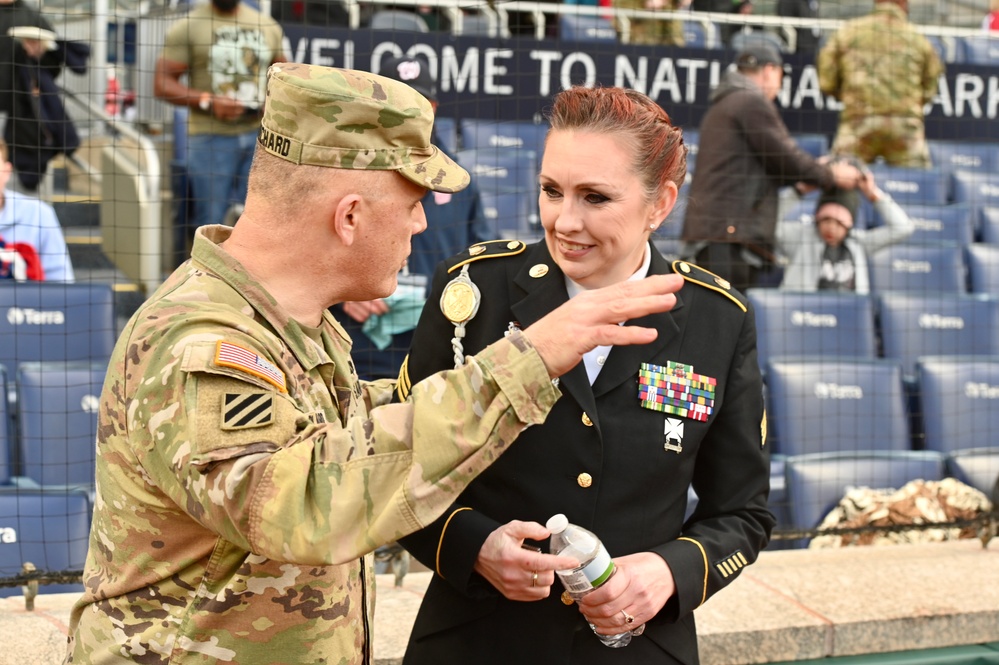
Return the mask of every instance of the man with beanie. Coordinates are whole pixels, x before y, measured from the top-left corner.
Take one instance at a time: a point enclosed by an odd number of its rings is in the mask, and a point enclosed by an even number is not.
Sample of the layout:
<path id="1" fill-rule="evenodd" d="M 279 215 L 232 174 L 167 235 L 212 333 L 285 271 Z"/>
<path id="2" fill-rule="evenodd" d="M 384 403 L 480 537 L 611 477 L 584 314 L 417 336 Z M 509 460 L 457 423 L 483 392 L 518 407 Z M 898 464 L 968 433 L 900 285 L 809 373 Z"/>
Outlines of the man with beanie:
<path id="1" fill-rule="evenodd" d="M 395 381 L 359 382 L 350 357 L 350 339 L 327 309 L 338 302 L 378 299 L 393 293 L 413 235 L 426 227 L 421 201 L 428 190 L 454 194 L 467 186 L 470 176 L 429 141 L 434 114 L 428 101 L 409 86 L 375 74 L 303 64 L 272 65 L 244 211 L 236 226 L 209 225 L 197 229 L 191 259 L 178 268 L 129 320 L 113 352 L 100 404 L 95 504 L 82 596 L 71 611 L 67 663 L 372 663 L 373 549 L 429 524 L 530 425 L 543 422 L 561 395 L 554 381 L 596 346 L 652 342 L 656 331 L 620 323 L 672 308 L 680 276 L 656 276 L 582 294 L 523 330 L 513 332 L 453 369 L 414 384 L 405 403 L 393 403 Z M 449 295 L 454 315 L 477 309 L 475 290 L 459 286 Z M 573 559 L 532 552 L 528 564 L 550 568 L 577 566 Z"/>
<path id="2" fill-rule="evenodd" d="M 344 302 L 332 310 L 353 341 L 352 356 L 358 376 L 362 379 L 396 378 L 412 340 L 413 332 L 421 311 L 427 285 L 437 263 L 477 243 L 494 238 L 484 214 L 480 195 L 474 182 L 460 192 L 448 193 L 428 191 L 422 202 L 427 222 L 427 230 L 412 239 L 412 250 L 408 259 L 405 274 L 400 276 L 400 288 L 388 298 L 365 302 Z M 381 62 L 378 74 L 405 83 L 425 97 L 437 115 L 438 105 L 436 84 L 426 60 L 403 56 L 389 58 Z M 440 143 L 434 128 L 430 140 L 439 147 Z"/>
<path id="3" fill-rule="evenodd" d="M 727 71 L 711 95 L 710 106 L 699 127 L 700 140 L 696 171 L 693 176 L 682 234 L 684 257 L 721 277 L 738 290 L 764 285 L 778 262 L 775 247 L 779 188 L 801 181 L 825 190 L 835 186 L 853 189 L 861 176 L 857 167 L 841 162 L 823 164 L 801 149 L 790 135 L 774 103 L 783 79 L 783 62 L 779 50 L 768 39 L 748 39 L 735 58 L 736 69 Z"/>
<path id="4" fill-rule="evenodd" d="M 779 251 L 788 258 L 781 289 L 793 291 L 839 291 L 866 294 L 870 291 L 868 264 L 869 255 L 892 244 L 903 241 L 914 232 L 915 226 L 907 214 L 891 197 L 877 186 L 870 171 L 864 168 L 858 189 L 874 206 L 884 225 L 865 230 L 855 228 L 859 199 L 858 190 L 846 190 L 838 188 L 821 193 L 816 205 L 813 224 L 804 224 L 796 220 L 780 222 L 777 235 Z"/>

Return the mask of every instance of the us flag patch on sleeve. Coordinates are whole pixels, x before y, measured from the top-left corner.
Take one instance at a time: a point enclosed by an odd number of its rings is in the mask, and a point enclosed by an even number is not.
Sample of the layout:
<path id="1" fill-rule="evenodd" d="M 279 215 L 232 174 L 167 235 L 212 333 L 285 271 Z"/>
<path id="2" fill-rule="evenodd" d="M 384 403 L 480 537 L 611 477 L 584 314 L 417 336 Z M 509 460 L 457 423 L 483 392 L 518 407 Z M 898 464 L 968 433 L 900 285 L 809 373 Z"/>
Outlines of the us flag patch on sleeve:
<path id="1" fill-rule="evenodd" d="M 236 369 L 262 379 L 275 386 L 283 393 L 287 392 L 285 374 L 274 364 L 250 350 L 235 344 L 219 340 L 217 343 L 214 361 L 216 365 Z"/>
<path id="2" fill-rule="evenodd" d="M 242 394 L 226 393 L 223 400 L 222 425 L 222 430 L 237 430 L 267 426 L 273 423 L 274 419 L 273 393 L 254 393 Z"/>

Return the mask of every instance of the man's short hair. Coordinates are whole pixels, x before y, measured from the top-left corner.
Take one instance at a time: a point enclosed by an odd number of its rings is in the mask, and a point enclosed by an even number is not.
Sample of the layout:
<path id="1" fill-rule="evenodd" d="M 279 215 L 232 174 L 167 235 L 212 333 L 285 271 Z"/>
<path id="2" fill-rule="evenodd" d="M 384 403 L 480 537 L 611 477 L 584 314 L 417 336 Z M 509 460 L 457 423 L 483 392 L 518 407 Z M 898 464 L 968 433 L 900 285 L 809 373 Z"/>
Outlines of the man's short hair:
<path id="1" fill-rule="evenodd" d="M 396 171 L 409 180 L 430 190 L 449 193 L 463 190 L 470 182 L 469 174 L 430 141 L 434 112 L 427 99 L 410 86 L 389 78 L 366 72 L 295 63 L 276 63 L 268 69 L 266 98 L 258 141 L 259 149 L 292 163 L 344 169 Z"/>

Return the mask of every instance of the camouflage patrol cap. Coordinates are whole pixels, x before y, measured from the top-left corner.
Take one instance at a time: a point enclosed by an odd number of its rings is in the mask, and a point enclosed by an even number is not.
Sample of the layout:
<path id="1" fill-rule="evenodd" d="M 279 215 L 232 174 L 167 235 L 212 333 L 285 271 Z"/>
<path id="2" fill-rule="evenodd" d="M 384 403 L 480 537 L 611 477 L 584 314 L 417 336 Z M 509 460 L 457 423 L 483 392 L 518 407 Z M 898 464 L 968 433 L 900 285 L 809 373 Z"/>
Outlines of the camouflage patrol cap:
<path id="1" fill-rule="evenodd" d="M 258 141 L 260 148 L 273 155 L 294 163 L 345 169 L 374 170 L 394 170 L 416 184 L 437 192 L 455 192 L 464 189 L 470 182 L 469 174 L 430 141 L 434 112 L 424 96 L 404 83 L 366 72 L 295 63 L 277 63 L 268 69 L 266 99 Z"/>

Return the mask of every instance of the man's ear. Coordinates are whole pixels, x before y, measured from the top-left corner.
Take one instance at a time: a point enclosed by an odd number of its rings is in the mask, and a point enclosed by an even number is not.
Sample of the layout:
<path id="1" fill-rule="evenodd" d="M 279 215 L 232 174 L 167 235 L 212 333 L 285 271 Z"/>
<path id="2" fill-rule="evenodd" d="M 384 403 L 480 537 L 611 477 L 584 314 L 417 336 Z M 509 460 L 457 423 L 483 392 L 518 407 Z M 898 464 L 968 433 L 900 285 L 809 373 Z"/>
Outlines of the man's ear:
<path id="1" fill-rule="evenodd" d="M 355 239 L 360 219 L 361 206 L 363 199 L 359 194 L 349 194 L 340 199 L 334 211 L 333 220 L 333 230 L 344 246 L 350 246 Z"/>

